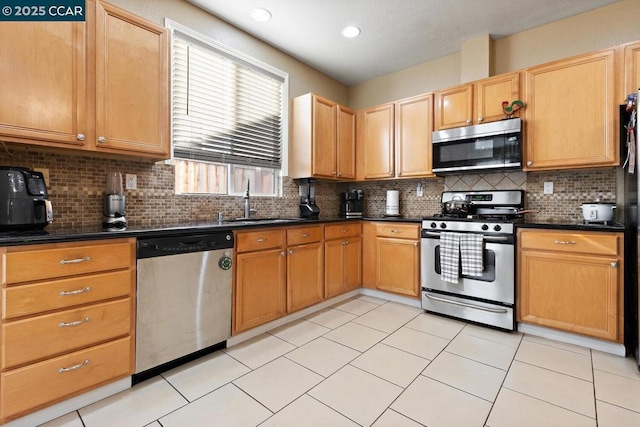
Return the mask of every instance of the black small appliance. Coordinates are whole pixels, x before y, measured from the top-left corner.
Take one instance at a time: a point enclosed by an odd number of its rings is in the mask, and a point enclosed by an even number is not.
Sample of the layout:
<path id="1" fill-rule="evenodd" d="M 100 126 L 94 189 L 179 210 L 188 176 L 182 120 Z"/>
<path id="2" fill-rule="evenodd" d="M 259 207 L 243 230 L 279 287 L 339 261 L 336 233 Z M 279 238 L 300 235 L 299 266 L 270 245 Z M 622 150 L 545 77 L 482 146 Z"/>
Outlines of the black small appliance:
<path id="1" fill-rule="evenodd" d="M 317 219 L 319 215 L 320 211 L 318 207 L 315 203 L 315 180 L 311 179 L 304 179 L 299 181 L 300 209 L 300 218 Z"/>
<path id="2" fill-rule="evenodd" d="M 362 190 L 352 190 L 348 192 L 341 193 L 340 198 L 341 201 L 340 206 L 340 217 L 349 218 L 360 218 L 363 216 L 364 198 L 364 194 Z"/>
<path id="3" fill-rule="evenodd" d="M 42 173 L 19 167 L 0 166 L 0 230 L 6 231 L 11 230 L 33 230 L 42 229 L 52 222 L 53 218 L 52 206 L 48 198 L 44 177 Z"/>

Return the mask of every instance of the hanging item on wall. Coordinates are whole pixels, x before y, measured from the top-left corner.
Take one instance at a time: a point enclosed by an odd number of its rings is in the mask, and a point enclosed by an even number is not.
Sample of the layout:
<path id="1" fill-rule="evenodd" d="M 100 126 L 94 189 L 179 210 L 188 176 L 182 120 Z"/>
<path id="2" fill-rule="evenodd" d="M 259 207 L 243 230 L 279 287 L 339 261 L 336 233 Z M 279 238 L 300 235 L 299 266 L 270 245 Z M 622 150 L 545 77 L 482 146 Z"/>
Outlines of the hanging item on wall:
<path id="1" fill-rule="evenodd" d="M 525 107 L 525 103 L 520 100 L 514 100 L 510 105 L 508 101 L 503 101 L 501 105 L 502 105 L 502 107 L 503 111 L 508 119 L 513 118 L 513 115 L 520 109 Z"/>
<path id="2" fill-rule="evenodd" d="M 631 111 L 629 122 L 624 126 L 626 130 L 626 138 L 627 156 L 625 161 L 622 166 L 623 168 L 627 168 L 628 173 L 632 174 L 635 173 L 636 155 L 636 146 L 635 133 L 637 113 L 636 105 L 637 97 L 637 93 L 632 93 L 627 96 L 626 109 L 627 112 Z"/>

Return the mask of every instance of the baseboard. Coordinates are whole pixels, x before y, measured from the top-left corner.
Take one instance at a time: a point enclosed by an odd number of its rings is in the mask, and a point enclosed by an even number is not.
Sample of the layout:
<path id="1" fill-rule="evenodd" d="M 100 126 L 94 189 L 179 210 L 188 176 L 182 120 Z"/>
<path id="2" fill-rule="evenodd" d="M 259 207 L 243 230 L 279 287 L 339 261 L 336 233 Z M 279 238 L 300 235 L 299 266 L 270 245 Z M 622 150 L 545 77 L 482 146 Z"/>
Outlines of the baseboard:
<path id="1" fill-rule="evenodd" d="M 530 324 L 518 323 L 517 327 L 517 331 L 527 334 L 541 337 L 579 346 L 588 348 L 623 357 L 626 355 L 626 350 L 623 344 L 609 342 L 576 334 L 565 332 Z"/>

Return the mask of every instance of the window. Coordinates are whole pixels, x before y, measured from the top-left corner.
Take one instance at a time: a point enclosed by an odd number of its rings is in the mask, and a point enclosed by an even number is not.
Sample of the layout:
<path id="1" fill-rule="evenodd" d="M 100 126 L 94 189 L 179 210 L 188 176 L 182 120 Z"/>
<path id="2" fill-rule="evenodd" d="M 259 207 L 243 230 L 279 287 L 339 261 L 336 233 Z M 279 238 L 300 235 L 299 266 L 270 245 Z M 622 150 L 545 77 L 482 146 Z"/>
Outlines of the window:
<path id="1" fill-rule="evenodd" d="M 243 194 L 249 181 L 251 193 L 257 195 L 278 195 L 281 191 L 281 178 L 286 160 L 286 152 L 288 105 L 288 75 L 267 65 L 198 34 L 176 23 L 167 22 L 173 34 L 172 47 L 172 129 L 176 183 L 176 193 Z"/>

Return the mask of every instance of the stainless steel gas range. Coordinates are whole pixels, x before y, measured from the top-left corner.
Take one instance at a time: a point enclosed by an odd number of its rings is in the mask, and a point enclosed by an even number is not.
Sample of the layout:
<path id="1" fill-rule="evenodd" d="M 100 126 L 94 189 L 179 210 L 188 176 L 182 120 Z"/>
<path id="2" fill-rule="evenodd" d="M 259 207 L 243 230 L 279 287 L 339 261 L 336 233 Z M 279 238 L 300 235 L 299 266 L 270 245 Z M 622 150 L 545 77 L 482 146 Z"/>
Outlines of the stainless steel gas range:
<path id="1" fill-rule="evenodd" d="M 524 192 L 520 190 L 498 190 L 470 192 L 442 192 L 443 214 L 438 216 L 423 218 L 421 235 L 421 268 L 422 308 L 429 312 L 450 316 L 511 331 L 515 329 L 515 223 L 522 220 L 524 203 Z"/>

